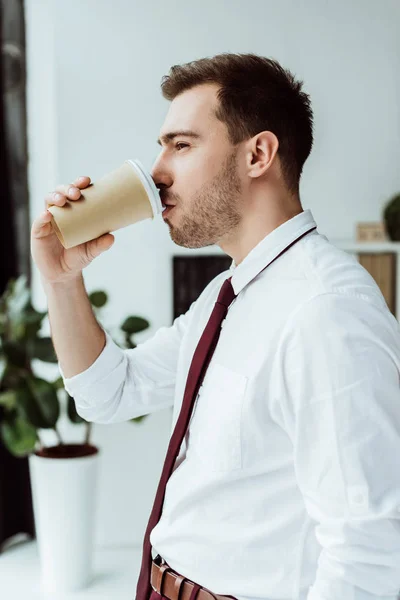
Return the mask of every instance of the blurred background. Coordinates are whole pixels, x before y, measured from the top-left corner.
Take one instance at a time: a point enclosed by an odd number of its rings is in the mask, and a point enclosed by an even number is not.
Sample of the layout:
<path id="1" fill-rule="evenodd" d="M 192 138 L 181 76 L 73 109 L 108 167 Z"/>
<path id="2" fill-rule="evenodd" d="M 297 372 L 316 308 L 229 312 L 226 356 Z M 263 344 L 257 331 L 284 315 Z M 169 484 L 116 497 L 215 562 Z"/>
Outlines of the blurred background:
<path id="1" fill-rule="evenodd" d="M 139 3 L 125 0 L 2 0 L 2 84 L 0 245 L 1 295 L 11 277 L 26 275 L 36 311 L 47 311 L 46 297 L 30 253 L 30 225 L 44 208 L 44 196 L 58 185 L 88 174 L 94 181 L 129 159 L 138 158 L 149 170 L 159 151 L 156 141 L 169 105 L 160 92 L 161 79 L 171 66 L 222 52 L 250 52 L 274 58 L 304 81 L 304 89 L 311 97 L 314 119 L 314 147 L 304 167 L 300 188 L 303 207 L 311 209 L 320 233 L 352 252 L 360 250 L 356 227 L 361 223 L 382 225 L 383 211 L 389 199 L 400 192 L 400 36 L 400 3 L 396 0 L 254 0 L 250 3 L 237 0 L 204 0 L 200 3 L 177 0 Z M 172 411 L 168 409 L 148 416 L 141 422 L 93 426 L 92 442 L 100 448 L 95 541 L 96 552 L 114 552 L 106 562 L 111 583 L 133 596 L 144 532 L 151 509 L 169 439 Z M 136 336 L 137 344 L 147 340 L 162 326 L 171 324 L 177 313 L 175 259 L 185 257 L 225 257 L 217 246 L 192 251 L 176 246 L 169 237 L 168 228 L 160 216 L 115 232 L 115 245 L 83 271 L 87 291 L 104 290 L 109 297 L 100 322 L 118 337 L 118 325 L 128 313 L 147 319 L 150 326 Z M 39 565 L 33 535 L 27 458 L 11 458 L 3 447 L 0 457 L 0 542 L 0 597 L 8 589 L 7 598 L 24 597 L 16 582 L 19 573 L 29 573 L 30 590 L 36 590 Z M 399 270 L 397 258 L 399 242 L 384 236 L 364 247 L 372 255 L 374 242 L 377 251 L 390 255 L 387 299 L 397 317 Z M 62 413 L 58 427 L 69 442 L 82 442 L 85 424 L 74 424 Z M 38 377 L 51 380 L 59 377 L 58 366 L 35 358 L 31 364 Z M 97 579 L 96 598 L 110 585 L 105 576 Z M 57 443 L 53 429 L 42 431 L 44 441 Z M 203 266 L 198 262 L 198 277 L 191 294 L 198 294 Z M 50 335 L 48 319 L 44 318 L 41 336 Z M 29 544 L 15 534 L 26 532 Z M 5 587 L 13 576 L 13 592 Z"/>

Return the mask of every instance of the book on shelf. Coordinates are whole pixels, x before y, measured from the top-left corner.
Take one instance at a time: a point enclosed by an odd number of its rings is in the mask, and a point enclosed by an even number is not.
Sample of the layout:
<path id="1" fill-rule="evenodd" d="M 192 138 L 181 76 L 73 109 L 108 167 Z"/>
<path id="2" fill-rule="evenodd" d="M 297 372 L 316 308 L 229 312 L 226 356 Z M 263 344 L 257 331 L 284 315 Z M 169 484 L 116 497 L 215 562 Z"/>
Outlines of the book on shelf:
<path id="1" fill-rule="evenodd" d="M 379 253 L 363 253 L 358 253 L 358 259 L 361 265 L 367 270 L 377 283 L 391 312 L 396 316 L 396 262 L 397 256 L 395 252 Z"/>

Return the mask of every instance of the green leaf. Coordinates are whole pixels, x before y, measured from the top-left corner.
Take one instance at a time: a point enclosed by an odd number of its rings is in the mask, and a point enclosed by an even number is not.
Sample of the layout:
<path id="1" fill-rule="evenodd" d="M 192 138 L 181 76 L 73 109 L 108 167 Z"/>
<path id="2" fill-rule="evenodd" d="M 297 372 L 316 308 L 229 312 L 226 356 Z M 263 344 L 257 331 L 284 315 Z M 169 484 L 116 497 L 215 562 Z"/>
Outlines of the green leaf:
<path id="1" fill-rule="evenodd" d="M 23 315 L 21 314 L 16 316 L 10 320 L 10 340 L 18 342 L 24 339 L 26 334 L 26 329 L 25 325 L 23 321 Z"/>
<path id="2" fill-rule="evenodd" d="M 17 392 L 14 390 L 7 390 L 0 393 L 0 405 L 3 406 L 9 411 L 16 408 L 17 402 Z"/>
<path id="3" fill-rule="evenodd" d="M 75 424 L 83 423 L 88 422 L 84 419 L 77 413 L 74 399 L 68 394 L 67 414 L 71 422 Z"/>
<path id="4" fill-rule="evenodd" d="M 146 418 L 149 415 L 141 415 L 141 416 L 131 419 L 130 420 L 130 421 L 135 422 L 139 422 Z"/>
<path id="5" fill-rule="evenodd" d="M 57 390 L 61 389 L 65 389 L 64 384 L 63 378 L 60 375 L 60 377 L 53 381 L 52 383 L 53 387 Z"/>
<path id="6" fill-rule="evenodd" d="M 5 312 L 0 312 L 0 335 L 5 335 L 6 331 L 7 318 L 6 314 L 3 313 Z M 2 311 L 3 310 L 1 306 L 0 307 L 0 311 Z"/>
<path id="7" fill-rule="evenodd" d="M 27 358 L 26 345 L 14 340 L 15 341 L 4 341 L 3 348 L 3 352 L 8 362 L 12 365 L 16 367 L 25 367 L 27 363 Z"/>
<path id="8" fill-rule="evenodd" d="M 38 337 L 29 341 L 29 343 L 27 346 L 29 354 L 31 359 L 37 359 L 41 360 L 45 362 L 54 363 L 58 363 L 58 360 L 51 337 Z"/>
<path id="9" fill-rule="evenodd" d="M 25 385 L 18 388 L 18 407 L 25 419 L 37 428 L 54 428 L 60 415 L 60 406 L 56 391 L 51 383 L 35 376 L 31 376 L 25 380 Z"/>
<path id="10" fill-rule="evenodd" d="M 108 299 L 108 298 L 107 294 L 103 291 L 95 291 L 90 294 L 89 297 L 91 304 L 97 308 L 101 308 L 102 307 L 107 303 Z"/>
<path id="11" fill-rule="evenodd" d="M 125 333 L 131 334 L 138 333 L 148 328 L 150 324 L 147 320 L 140 317 L 134 316 L 129 316 L 125 320 L 121 326 L 122 331 L 127 332 Z"/>
<path id="12" fill-rule="evenodd" d="M 47 316 L 47 312 L 39 312 L 34 309 L 30 302 L 23 316 L 25 327 L 25 338 L 34 338 L 39 332 L 42 326 L 43 319 Z"/>
<path id="13" fill-rule="evenodd" d="M 8 309 L 10 318 L 13 319 L 18 318 L 30 301 L 30 290 L 27 284 L 27 279 L 26 275 L 22 274 L 15 280 L 12 279 L 10 283 L 10 288 L 11 292 L 8 301 Z"/>
<path id="14" fill-rule="evenodd" d="M 133 334 L 127 333 L 125 333 L 124 338 L 124 348 L 128 349 L 132 349 L 136 347 L 136 345 L 133 340 L 132 338 Z"/>
<path id="15" fill-rule="evenodd" d="M 47 315 L 47 312 L 42 313 L 35 310 L 32 305 L 31 300 L 31 292 L 27 283 L 27 278 L 24 274 L 16 279 L 10 279 L 8 283 L 7 288 L 2 297 L 0 303 L 0 329 L 2 334 L 6 334 L 9 340 L 17 341 L 35 336 L 40 329 L 43 318 Z"/>
<path id="16" fill-rule="evenodd" d="M 34 451 L 37 439 L 36 429 L 17 414 L 13 414 L 4 418 L 0 425 L 0 431 L 4 445 L 14 456 L 21 457 L 26 456 Z"/>
<path id="17" fill-rule="evenodd" d="M 7 367 L 7 361 L 4 355 L 1 354 L 0 357 L 0 386 L 1 384 Z"/>

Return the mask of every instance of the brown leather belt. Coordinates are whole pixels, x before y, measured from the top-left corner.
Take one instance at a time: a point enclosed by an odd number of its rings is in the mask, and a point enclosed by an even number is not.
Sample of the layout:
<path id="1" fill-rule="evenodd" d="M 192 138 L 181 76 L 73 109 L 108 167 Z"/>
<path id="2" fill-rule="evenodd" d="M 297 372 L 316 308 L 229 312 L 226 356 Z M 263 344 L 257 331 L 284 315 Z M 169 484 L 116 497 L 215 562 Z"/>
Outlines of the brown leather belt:
<path id="1" fill-rule="evenodd" d="M 234 596 L 216 594 L 179 574 L 175 571 L 158 555 L 152 560 L 151 575 L 150 582 L 153 589 L 161 595 L 166 597 L 170 600 L 190 600 L 191 594 L 195 586 L 199 589 L 194 600 L 226 600 L 228 597 L 237 600 Z"/>

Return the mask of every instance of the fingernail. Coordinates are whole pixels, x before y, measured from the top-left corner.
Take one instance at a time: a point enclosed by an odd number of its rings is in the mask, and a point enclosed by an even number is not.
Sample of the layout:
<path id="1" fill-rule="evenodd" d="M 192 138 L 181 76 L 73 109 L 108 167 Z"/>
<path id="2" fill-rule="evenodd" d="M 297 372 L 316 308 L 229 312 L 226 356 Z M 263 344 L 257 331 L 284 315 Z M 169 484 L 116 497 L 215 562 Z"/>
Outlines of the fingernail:
<path id="1" fill-rule="evenodd" d="M 82 182 L 86 179 L 85 178 L 84 176 L 80 177 L 79 177 L 78 181 L 81 182 Z"/>
<path id="2" fill-rule="evenodd" d="M 70 187 L 68 191 L 69 194 L 72 194 L 76 192 L 77 190 L 77 188 L 71 187 Z"/>
<path id="3" fill-rule="evenodd" d="M 62 199 L 62 195 L 58 193 L 56 193 L 54 198 L 56 201 L 60 201 Z"/>

